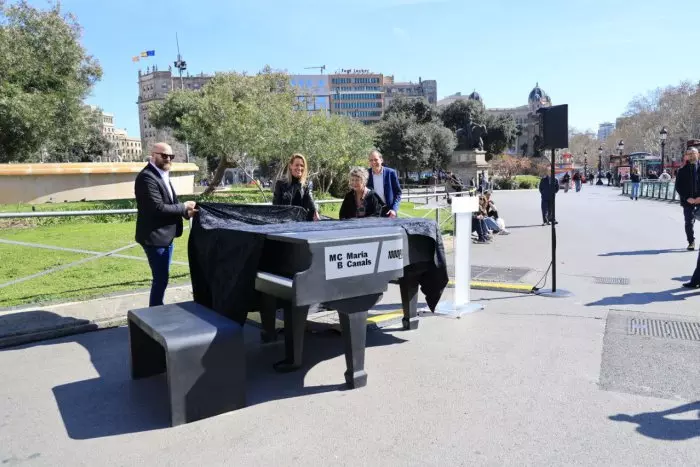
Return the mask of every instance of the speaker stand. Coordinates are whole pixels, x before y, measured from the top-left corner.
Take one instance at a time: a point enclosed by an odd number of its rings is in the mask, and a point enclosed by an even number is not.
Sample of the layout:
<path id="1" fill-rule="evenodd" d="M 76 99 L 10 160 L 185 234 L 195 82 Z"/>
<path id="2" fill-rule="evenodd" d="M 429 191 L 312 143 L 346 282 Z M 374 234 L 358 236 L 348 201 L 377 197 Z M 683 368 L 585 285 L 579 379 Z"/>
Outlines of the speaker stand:
<path id="1" fill-rule="evenodd" d="M 541 289 L 536 291 L 535 290 L 535 295 L 552 298 L 565 298 L 572 297 L 574 294 L 571 292 L 564 289 L 555 289 L 557 290 L 549 289 Z"/>

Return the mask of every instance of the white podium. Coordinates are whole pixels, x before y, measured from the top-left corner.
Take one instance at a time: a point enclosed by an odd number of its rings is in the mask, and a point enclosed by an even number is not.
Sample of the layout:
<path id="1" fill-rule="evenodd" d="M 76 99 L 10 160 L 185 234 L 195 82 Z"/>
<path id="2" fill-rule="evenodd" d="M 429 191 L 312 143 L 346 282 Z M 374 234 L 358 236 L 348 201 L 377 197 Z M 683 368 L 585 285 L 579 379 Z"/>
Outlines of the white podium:
<path id="1" fill-rule="evenodd" d="M 471 264 L 470 256 L 472 227 L 472 213 L 479 210 L 478 197 L 453 197 L 451 206 L 455 221 L 454 250 L 454 263 L 455 269 L 453 301 L 441 301 L 436 308 L 436 313 L 455 318 L 459 318 L 464 314 L 485 309 L 483 305 L 470 302 Z"/>

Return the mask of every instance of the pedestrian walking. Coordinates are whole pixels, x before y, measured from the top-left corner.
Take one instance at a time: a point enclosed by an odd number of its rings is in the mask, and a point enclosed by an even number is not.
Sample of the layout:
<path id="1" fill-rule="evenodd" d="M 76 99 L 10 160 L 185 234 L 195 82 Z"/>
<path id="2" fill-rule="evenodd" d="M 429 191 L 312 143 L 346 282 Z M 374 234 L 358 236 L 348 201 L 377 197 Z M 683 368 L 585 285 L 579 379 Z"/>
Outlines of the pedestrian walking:
<path id="1" fill-rule="evenodd" d="M 692 252 L 695 248 L 694 225 L 695 219 L 694 214 L 697 206 L 695 200 L 700 194 L 698 191 L 699 186 L 698 181 L 698 157 L 699 155 L 697 147 L 689 147 L 686 151 L 686 164 L 680 169 L 679 169 L 675 185 L 675 189 L 679 196 L 681 206 L 683 210 L 685 230 L 688 244 L 687 249 Z"/>
<path id="2" fill-rule="evenodd" d="M 630 197 L 631 200 L 638 200 L 640 185 L 641 178 L 639 174 L 639 170 L 635 168 L 632 173 L 631 178 L 631 185 L 632 187 Z"/>

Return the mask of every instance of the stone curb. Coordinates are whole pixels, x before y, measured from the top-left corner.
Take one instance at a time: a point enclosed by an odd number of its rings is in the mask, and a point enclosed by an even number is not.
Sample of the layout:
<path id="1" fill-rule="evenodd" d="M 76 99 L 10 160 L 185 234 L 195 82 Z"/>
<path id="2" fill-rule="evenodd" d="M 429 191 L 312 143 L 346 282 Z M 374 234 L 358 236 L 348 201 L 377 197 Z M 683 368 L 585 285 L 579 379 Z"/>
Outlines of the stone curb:
<path id="1" fill-rule="evenodd" d="M 5 336 L 0 336 L 0 349 L 8 348 L 41 341 L 99 330 L 122 326 L 126 325 L 127 321 L 126 313 L 122 316 L 118 316 L 93 320 L 86 320 L 82 322 L 73 323 L 66 325 L 50 327 L 23 333 L 18 333 Z"/>

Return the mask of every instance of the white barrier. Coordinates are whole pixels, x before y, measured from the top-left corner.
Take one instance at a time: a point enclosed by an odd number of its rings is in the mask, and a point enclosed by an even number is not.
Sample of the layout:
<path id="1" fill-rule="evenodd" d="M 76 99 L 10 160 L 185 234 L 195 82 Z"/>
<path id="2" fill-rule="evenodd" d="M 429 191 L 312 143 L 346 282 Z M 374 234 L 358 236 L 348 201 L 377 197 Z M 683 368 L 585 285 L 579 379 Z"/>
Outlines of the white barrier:
<path id="1" fill-rule="evenodd" d="M 451 317 L 458 318 L 465 314 L 484 309 L 483 305 L 470 302 L 471 264 L 470 256 L 472 225 L 472 213 L 479 210 L 478 197 L 460 197 L 452 199 L 452 212 L 455 217 L 454 256 L 455 273 L 454 282 L 454 292 L 453 301 L 441 301 L 436 308 L 436 313 Z"/>

